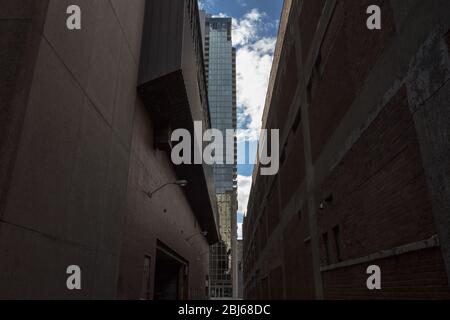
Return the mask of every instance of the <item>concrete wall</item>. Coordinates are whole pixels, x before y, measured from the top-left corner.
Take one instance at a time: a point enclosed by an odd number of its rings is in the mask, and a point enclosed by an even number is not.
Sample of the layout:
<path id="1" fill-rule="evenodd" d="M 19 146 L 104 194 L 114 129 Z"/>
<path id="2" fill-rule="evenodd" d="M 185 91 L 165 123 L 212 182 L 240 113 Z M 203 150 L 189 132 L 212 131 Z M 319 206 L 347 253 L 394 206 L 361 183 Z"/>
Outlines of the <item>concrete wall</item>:
<path id="1" fill-rule="evenodd" d="M 286 6 L 284 16 L 288 16 L 285 38 L 278 43 L 280 53 L 273 70 L 266 108 L 266 128 L 281 128 L 281 168 L 277 177 L 257 176 L 251 193 L 245 227 L 245 268 L 246 296 L 296 299 L 405 298 L 450 298 L 448 278 L 448 170 L 444 169 L 449 148 L 447 133 L 448 122 L 447 105 L 449 69 L 448 41 L 450 5 L 444 1 L 345 1 L 315 1 L 305 0 Z M 366 286 L 366 267 L 373 264 L 381 265 L 383 290 L 370 292 Z M 382 10 L 382 31 L 370 31 L 366 28 L 367 6 L 378 4 Z"/>
<path id="2" fill-rule="evenodd" d="M 66 27 L 66 9 L 74 1 L 50 0 L 45 7 L 42 1 L 22 1 L 8 2 L 18 4 L 1 9 L 1 23 L 8 26 L 7 35 L 14 34 L 15 41 L 2 39 L 2 46 L 15 51 L 7 52 L 9 67 L 19 79 L 23 67 L 25 75 L 31 78 L 25 89 L 23 80 L 6 79 L 7 85 L 14 84 L 14 100 L 7 96 L 7 101 L 21 101 L 21 109 L 9 109 L 14 116 L 17 111 L 24 122 L 12 128 L 16 151 L 8 155 L 9 165 L 2 159 L 2 203 L 0 231 L 0 298 L 114 298 L 139 299 L 142 293 L 145 255 L 152 258 L 150 280 L 153 288 L 157 239 L 189 262 L 190 298 L 204 297 L 208 244 L 202 236 L 186 241 L 188 237 L 201 231 L 193 212 L 182 190 L 174 186 L 168 187 L 149 199 L 143 192 L 176 179 L 168 154 L 153 149 L 152 137 L 154 124 L 136 92 L 145 0 L 76 0 L 82 11 L 82 30 L 70 32 Z M 66 267 L 75 264 L 82 269 L 82 291 L 69 291 L 66 287 Z M 40 28 L 30 27 L 34 20 L 43 21 Z M 8 90 L 4 90 L 2 77 L 2 100 Z M 9 173 L 9 178 L 3 181 L 3 172 Z M 39 2 L 37 11 L 29 11 Z M 17 20 L 24 14 L 27 19 Z"/>
<path id="3" fill-rule="evenodd" d="M 33 1 L 18 1 L 3 3 L 0 17 L 1 29 L 0 84 L 0 125 L 1 129 L 0 140 L 0 216 L 2 216 L 5 208 L 8 189 L 11 181 L 11 173 L 17 154 L 17 150 L 29 93 L 40 41 L 40 37 L 47 9 L 48 1 L 37 2 Z"/>

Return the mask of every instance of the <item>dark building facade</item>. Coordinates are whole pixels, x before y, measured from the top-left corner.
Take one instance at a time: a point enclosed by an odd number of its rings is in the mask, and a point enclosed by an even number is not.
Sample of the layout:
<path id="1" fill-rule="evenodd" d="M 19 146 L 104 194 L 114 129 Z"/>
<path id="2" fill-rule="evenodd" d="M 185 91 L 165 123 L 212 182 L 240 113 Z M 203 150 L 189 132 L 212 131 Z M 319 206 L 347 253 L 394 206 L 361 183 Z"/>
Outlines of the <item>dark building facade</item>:
<path id="1" fill-rule="evenodd" d="M 236 52 L 232 45 L 232 18 L 216 18 L 201 11 L 201 20 L 206 24 L 202 26 L 204 34 L 204 52 L 206 67 L 207 84 L 211 123 L 212 128 L 220 130 L 225 138 L 227 130 L 235 130 L 237 126 L 236 81 Z M 216 198 L 217 202 L 219 227 L 221 242 L 211 247 L 210 262 L 210 270 L 211 298 L 232 298 L 237 296 L 233 283 L 237 280 L 236 271 L 237 211 L 237 193 L 236 138 L 233 145 L 234 164 L 226 163 L 227 147 L 224 143 L 224 148 L 215 155 L 224 157 L 224 164 L 217 164 L 213 165 Z"/>
<path id="2" fill-rule="evenodd" d="M 244 230 L 244 269 L 245 297 L 251 299 L 340 299 L 449 298 L 450 244 L 449 202 L 450 198 L 448 162 L 450 155 L 450 110 L 449 106 L 450 82 L 450 3 L 446 1 L 419 1 L 285 0 L 263 121 L 264 129 L 280 129 L 280 170 L 277 176 L 261 176 L 256 167 Z M 367 7 L 377 5 L 381 8 L 382 30 L 370 30 L 366 27 Z M 366 284 L 368 277 L 367 268 L 373 264 L 381 268 L 381 290 L 369 290 Z"/>
<path id="3" fill-rule="evenodd" d="M 238 278 L 237 285 L 237 293 L 238 291 L 237 298 L 239 299 L 243 299 L 244 288 L 243 273 L 244 264 L 243 261 L 243 240 L 238 238 L 237 243 L 237 280 Z"/>
<path id="4" fill-rule="evenodd" d="M 22 1 L 2 1 L 0 5 L 0 131 L 0 298 L 167 299 L 205 299 L 208 293 L 209 246 L 219 241 L 216 218 L 217 214 L 212 170 L 202 166 L 172 165 L 170 134 L 177 127 L 193 131 L 194 121 L 202 121 L 206 130 L 210 124 L 197 0 L 157 0 L 76 0 L 81 12 L 81 30 L 70 30 L 66 27 L 67 9 L 74 2 L 63 0 L 26 0 Z M 73 264 L 81 268 L 81 290 L 68 290 L 66 269 Z M 188 184 L 183 188 L 173 183 L 180 180 L 187 180 Z M 166 186 L 150 196 L 146 194 L 162 186 Z"/>

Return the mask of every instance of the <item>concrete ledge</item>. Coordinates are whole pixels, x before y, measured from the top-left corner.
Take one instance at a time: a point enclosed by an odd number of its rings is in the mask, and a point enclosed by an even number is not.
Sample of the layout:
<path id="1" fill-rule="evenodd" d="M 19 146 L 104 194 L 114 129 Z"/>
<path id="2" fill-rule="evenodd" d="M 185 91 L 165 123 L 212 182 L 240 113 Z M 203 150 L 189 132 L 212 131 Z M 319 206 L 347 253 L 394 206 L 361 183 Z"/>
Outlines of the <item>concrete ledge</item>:
<path id="1" fill-rule="evenodd" d="M 387 258 L 397 256 L 408 253 L 421 250 L 438 247 L 440 245 L 438 236 L 434 234 L 431 238 L 417 242 L 412 243 L 390 249 L 377 252 L 364 257 L 348 260 L 339 263 L 326 266 L 320 268 L 320 272 L 326 272 L 338 269 L 366 263 Z"/>

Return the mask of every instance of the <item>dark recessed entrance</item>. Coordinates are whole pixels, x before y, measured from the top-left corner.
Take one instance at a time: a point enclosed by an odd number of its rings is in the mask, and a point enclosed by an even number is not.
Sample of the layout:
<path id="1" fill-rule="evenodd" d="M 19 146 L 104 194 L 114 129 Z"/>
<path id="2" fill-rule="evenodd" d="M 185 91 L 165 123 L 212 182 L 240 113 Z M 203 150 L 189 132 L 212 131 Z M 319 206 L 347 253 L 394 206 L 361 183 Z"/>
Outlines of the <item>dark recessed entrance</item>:
<path id="1" fill-rule="evenodd" d="M 188 266 L 187 261 L 174 252 L 166 246 L 158 242 L 156 257 L 155 274 L 155 279 L 154 300 L 181 300 L 188 299 Z"/>

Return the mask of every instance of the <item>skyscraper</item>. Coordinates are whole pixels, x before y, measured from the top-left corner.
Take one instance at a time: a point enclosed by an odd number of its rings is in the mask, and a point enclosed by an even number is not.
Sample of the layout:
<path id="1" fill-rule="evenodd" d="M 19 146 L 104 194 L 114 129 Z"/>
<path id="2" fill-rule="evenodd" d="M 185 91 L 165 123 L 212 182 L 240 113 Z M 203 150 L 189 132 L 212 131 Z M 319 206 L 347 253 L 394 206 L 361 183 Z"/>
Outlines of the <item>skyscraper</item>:
<path id="1" fill-rule="evenodd" d="M 237 120 L 236 109 L 236 57 L 235 50 L 232 46 L 232 39 L 231 18 L 216 18 L 201 12 L 201 20 L 205 20 L 204 33 L 204 49 L 211 122 L 211 127 L 221 131 L 225 135 L 227 129 L 236 129 Z M 233 282 L 236 278 L 236 258 L 235 260 L 237 233 L 236 221 L 237 203 L 237 170 L 236 159 L 234 164 L 215 164 L 214 173 L 216 193 L 219 216 L 219 226 L 221 238 L 221 242 L 211 247 L 210 266 L 210 283 L 211 289 L 210 293 L 212 298 L 230 298 L 235 297 L 237 292 L 233 293 Z M 226 156 L 226 146 L 222 155 Z M 234 145 L 234 154 L 236 149 L 236 139 Z"/>

